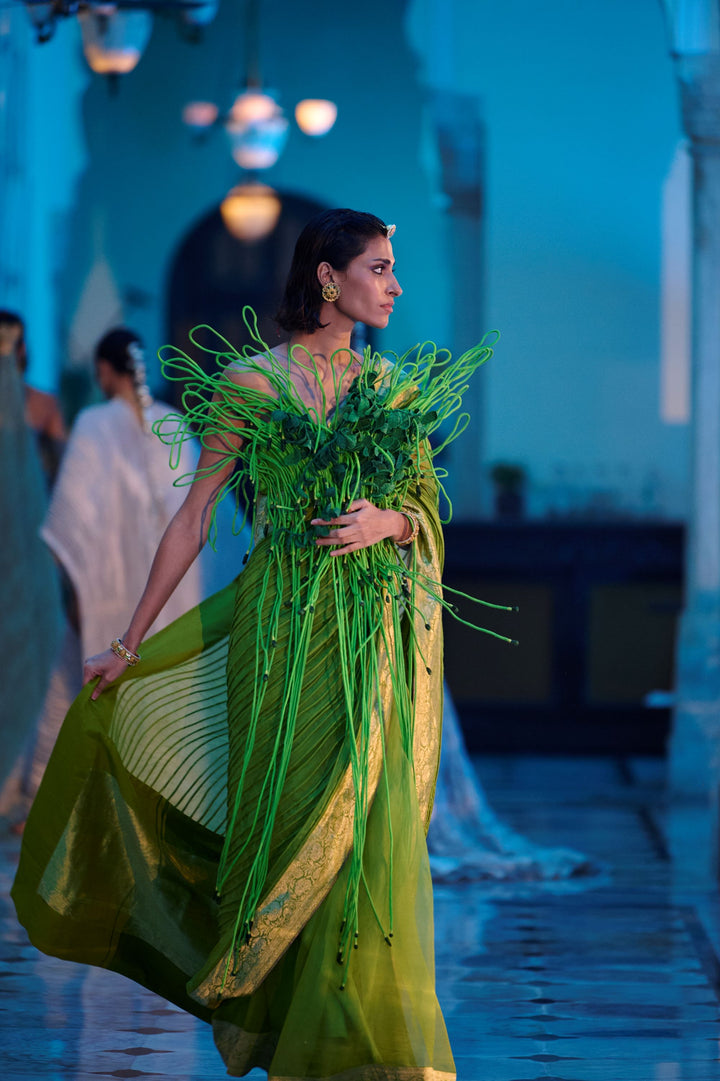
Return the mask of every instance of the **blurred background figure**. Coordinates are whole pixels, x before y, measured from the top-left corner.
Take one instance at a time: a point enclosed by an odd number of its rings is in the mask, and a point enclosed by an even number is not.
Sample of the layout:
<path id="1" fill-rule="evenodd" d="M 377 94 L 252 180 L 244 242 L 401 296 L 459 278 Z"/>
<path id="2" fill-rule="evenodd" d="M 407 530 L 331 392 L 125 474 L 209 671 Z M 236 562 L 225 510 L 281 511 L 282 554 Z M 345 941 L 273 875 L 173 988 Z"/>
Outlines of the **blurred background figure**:
<path id="1" fill-rule="evenodd" d="M 154 401 L 147 389 L 143 345 L 137 333 L 120 326 L 104 335 L 95 349 L 95 379 L 107 401 L 82 410 L 75 422 L 46 516 L 39 533 L 57 560 L 62 576 L 66 621 L 62 646 L 52 672 L 34 736 L 0 799 L 0 813 L 14 812 L 21 822 L 39 785 L 67 709 L 80 690 L 83 659 L 100 651 L 107 641 L 123 632 L 146 579 L 155 550 L 169 521 L 185 496 L 185 489 L 173 483 L 195 467 L 196 454 L 183 448 L 176 471 L 170 468 L 167 449 L 152 432 L 152 424 L 170 411 L 168 404 Z M 218 586 L 218 559 L 211 550 L 203 562 L 194 563 L 150 631 L 154 633 L 200 602 L 203 592 L 203 568 L 209 568 L 205 593 Z M 233 560 L 226 578 L 233 576 L 241 561 Z"/>
<path id="2" fill-rule="evenodd" d="M 22 336 L 22 322 L 14 317 L 0 320 L 0 459 L 3 479 L 0 485 L 0 521 L 3 527 L 0 551 L 0 655 L 3 659 L 2 694 L 0 701 L 0 784 L 6 778 L 31 731 L 41 705 L 49 673 L 50 662 L 58 643 L 62 625 L 59 585 L 51 557 L 38 533 L 46 508 L 45 484 L 33 434 L 26 422 L 24 389 L 17 361 L 17 348 Z"/>
<path id="3" fill-rule="evenodd" d="M 105 334 L 95 348 L 95 379 L 107 402 L 85 408 L 76 419 L 41 534 L 58 561 L 74 597 L 69 606 L 83 658 L 94 654 L 110 633 L 115 637 L 128 618 L 126 597 L 141 593 L 153 554 L 169 519 L 183 500 L 184 490 L 173 483 L 192 467 L 189 455 L 181 459 L 178 471 L 170 470 L 167 450 L 152 432 L 152 424 L 170 411 L 168 404 L 153 401 L 147 388 L 144 349 L 139 335 L 121 326 Z M 200 595 L 199 574 L 191 571 L 152 631 L 159 629 L 197 603 Z"/>
<path id="4" fill-rule="evenodd" d="M 432 879 L 439 884 L 488 880 L 497 882 L 518 881 L 551 882 L 597 874 L 600 868 L 591 858 L 569 848 L 543 846 L 522 835 L 498 818 L 488 801 L 466 748 L 458 715 L 447 685 L 445 685 L 441 755 L 428 841 Z"/>
<path id="5" fill-rule="evenodd" d="M 29 360 L 23 319 L 17 314 L 6 310 L 0 310 L 0 348 L 5 356 L 5 350 L 11 350 L 23 380 L 25 421 L 35 435 L 41 463 L 48 487 L 54 483 L 67 436 L 67 430 L 59 402 L 56 396 L 32 386 L 27 380 Z"/>

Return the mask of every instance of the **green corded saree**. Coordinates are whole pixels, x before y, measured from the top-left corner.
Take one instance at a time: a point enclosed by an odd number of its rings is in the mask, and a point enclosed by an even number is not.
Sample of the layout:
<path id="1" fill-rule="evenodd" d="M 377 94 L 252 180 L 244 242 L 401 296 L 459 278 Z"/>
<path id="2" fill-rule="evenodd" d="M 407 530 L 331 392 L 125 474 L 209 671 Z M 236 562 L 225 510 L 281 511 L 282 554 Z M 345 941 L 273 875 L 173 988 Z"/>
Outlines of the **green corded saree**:
<path id="1" fill-rule="evenodd" d="M 307 408 L 281 362 L 259 341 L 241 357 L 220 339 L 216 374 L 208 376 L 186 355 L 174 350 L 163 357 L 165 374 L 185 383 L 186 416 L 165 418 L 157 434 L 175 450 L 199 422 L 206 438 L 244 430 L 242 448 L 226 447 L 239 466 L 224 486 L 225 495 L 249 479 L 254 488 L 254 544 L 245 569 L 234 582 L 143 644 L 141 661 L 93 703 L 86 687 L 69 712 L 27 823 L 13 897 L 33 944 L 49 954 L 120 971 L 211 1023 L 218 1048 L 233 1076 L 260 1065 L 274 1078 L 444 1079 L 455 1076 L 453 1060 L 435 989 L 431 881 L 425 840 L 437 771 L 442 711 L 441 573 L 443 545 L 429 435 L 459 408 L 465 381 L 491 352 L 482 344 L 455 361 L 425 345 L 393 364 L 367 350 L 358 376 L 333 410 Z M 316 544 L 312 517 L 331 518 L 359 496 L 418 516 L 421 533 L 405 555 L 389 541 L 338 558 Z M 231 375 L 237 367 L 263 375 L 265 391 L 242 388 L 242 401 Z"/>

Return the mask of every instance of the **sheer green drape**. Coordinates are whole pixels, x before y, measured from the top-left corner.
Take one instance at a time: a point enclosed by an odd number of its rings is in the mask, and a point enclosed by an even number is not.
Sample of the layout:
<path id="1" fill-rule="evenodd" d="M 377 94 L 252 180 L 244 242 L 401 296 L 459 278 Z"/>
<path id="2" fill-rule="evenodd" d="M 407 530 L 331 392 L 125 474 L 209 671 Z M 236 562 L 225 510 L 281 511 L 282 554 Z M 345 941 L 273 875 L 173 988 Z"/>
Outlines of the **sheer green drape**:
<path id="1" fill-rule="evenodd" d="M 227 784 L 227 644 L 236 590 L 235 582 L 143 644 L 143 665 L 131 670 L 94 703 L 89 698 L 90 688 L 85 688 L 67 715 L 27 822 L 13 896 L 18 913 L 34 944 L 48 954 L 116 969 L 206 1019 L 210 1012 L 187 995 L 187 978 L 202 965 L 217 939 L 217 908 L 213 896 L 226 816 Z"/>

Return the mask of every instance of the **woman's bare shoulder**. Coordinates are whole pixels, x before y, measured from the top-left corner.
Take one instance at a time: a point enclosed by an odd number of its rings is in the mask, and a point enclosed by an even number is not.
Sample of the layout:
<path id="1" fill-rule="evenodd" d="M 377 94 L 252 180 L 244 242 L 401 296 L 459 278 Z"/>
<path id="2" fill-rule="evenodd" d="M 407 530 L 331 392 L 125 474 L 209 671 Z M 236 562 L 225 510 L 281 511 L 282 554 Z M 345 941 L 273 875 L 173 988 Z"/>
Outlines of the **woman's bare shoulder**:
<path id="1" fill-rule="evenodd" d="M 245 358 L 239 358 L 225 369 L 226 376 L 237 386 L 262 391 L 277 396 L 269 376 L 285 366 L 287 362 L 281 346 L 266 353 L 258 353 Z"/>

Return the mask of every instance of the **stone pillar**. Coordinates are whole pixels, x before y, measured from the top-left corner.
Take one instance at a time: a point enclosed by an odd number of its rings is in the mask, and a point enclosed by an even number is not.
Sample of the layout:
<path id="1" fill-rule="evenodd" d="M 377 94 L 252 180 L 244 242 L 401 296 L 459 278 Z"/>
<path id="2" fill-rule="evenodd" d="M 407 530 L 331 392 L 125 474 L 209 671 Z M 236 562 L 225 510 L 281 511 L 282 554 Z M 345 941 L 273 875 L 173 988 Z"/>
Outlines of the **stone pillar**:
<path id="1" fill-rule="evenodd" d="M 677 57 L 684 128 L 689 140 L 693 164 L 692 417 L 692 481 L 685 567 L 685 608 L 681 618 L 677 657 L 676 702 L 670 749 L 670 778 L 673 795 L 707 799 L 716 818 L 717 793 L 720 786 L 720 56 L 715 51 Z M 717 846 L 709 857 L 716 867 Z"/>
<path id="2" fill-rule="evenodd" d="M 447 270 L 451 285 L 451 341 L 453 352 L 457 355 L 479 341 L 487 329 L 484 318 L 484 260 L 483 227 L 484 131 L 477 98 L 445 90 L 434 90 L 432 94 L 432 112 L 437 140 L 441 187 L 446 200 L 446 218 Z M 453 520 L 472 520 L 480 518 L 487 509 L 487 480 L 483 474 L 483 444 L 484 410 L 483 376 L 479 374 L 471 382 L 463 404 L 471 418 L 468 428 L 450 448 L 450 478 L 448 490 L 453 502 Z"/>

